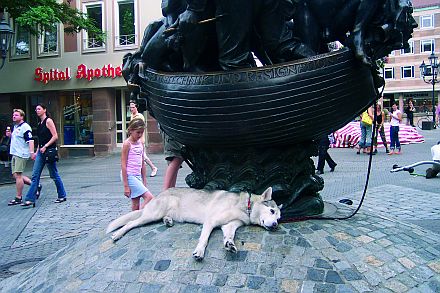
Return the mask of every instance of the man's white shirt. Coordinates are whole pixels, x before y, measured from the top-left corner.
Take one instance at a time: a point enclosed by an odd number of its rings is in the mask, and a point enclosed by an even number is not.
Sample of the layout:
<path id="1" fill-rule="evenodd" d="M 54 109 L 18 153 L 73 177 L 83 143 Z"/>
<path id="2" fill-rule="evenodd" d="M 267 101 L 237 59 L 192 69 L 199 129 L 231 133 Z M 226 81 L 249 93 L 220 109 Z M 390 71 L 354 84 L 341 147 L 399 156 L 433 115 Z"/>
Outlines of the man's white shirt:
<path id="1" fill-rule="evenodd" d="M 440 144 L 436 144 L 438 145 L 434 145 L 431 149 L 432 156 L 433 160 L 438 161 L 440 161 Z"/>
<path id="2" fill-rule="evenodd" d="M 14 126 L 11 137 L 10 154 L 16 156 L 23 158 L 29 158 L 30 156 L 29 146 L 28 144 L 30 140 L 33 140 L 32 133 L 32 128 L 25 122 L 21 122 L 23 123 Z"/>

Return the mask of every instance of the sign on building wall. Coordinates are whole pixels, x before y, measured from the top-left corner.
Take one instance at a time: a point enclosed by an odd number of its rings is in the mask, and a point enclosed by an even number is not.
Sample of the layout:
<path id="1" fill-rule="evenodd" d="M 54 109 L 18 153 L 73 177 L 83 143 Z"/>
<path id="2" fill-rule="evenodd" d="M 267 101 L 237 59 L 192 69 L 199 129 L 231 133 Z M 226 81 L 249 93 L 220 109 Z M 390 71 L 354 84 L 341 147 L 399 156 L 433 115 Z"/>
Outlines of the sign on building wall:
<path id="1" fill-rule="evenodd" d="M 99 68 L 88 68 L 85 64 L 81 64 L 77 66 L 75 77 L 77 79 L 85 79 L 91 81 L 95 79 L 104 78 L 109 78 L 114 79 L 122 76 L 122 66 L 114 66 L 110 64 L 105 65 Z M 53 69 L 45 70 L 41 67 L 35 68 L 35 73 L 34 80 L 47 84 L 52 81 L 67 81 L 72 78 L 70 66 L 63 69 Z"/>

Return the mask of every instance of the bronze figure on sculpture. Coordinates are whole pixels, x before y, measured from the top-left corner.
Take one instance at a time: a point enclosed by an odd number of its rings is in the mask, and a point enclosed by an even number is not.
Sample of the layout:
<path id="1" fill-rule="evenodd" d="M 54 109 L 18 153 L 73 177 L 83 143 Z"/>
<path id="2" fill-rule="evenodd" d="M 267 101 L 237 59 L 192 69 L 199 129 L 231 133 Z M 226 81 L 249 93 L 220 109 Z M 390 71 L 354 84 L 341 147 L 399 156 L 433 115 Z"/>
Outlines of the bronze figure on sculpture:
<path id="1" fill-rule="evenodd" d="M 147 110 L 157 119 L 165 133 L 185 146 L 181 152 L 194 172 L 186 178 L 189 187 L 209 189 L 223 189 L 236 192 L 244 190 L 258 193 L 272 185 L 277 204 L 283 204 L 282 217 L 318 214 L 323 211 L 323 202 L 319 194 L 324 185 L 322 178 L 316 175 L 311 157 L 318 153 L 314 140 L 341 127 L 358 115 L 377 98 L 378 89 L 384 82 L 378 75 L 376 60 L 387 55 L 393 50 L 408 47 L 408 41 L 416 24 L 412 16 L 412 6 L 409 0 L 239 0 L 170 0 L 161 2 L 164 18 L 147 26 L 140 50 L 124 57 L 123 74 L 134 93 L 147 101 Z M 330 53 L 327 44 L 337 40 L 344 44 L 344 48 Z M 256 58 L 263 66 L 257 68 Z"/>

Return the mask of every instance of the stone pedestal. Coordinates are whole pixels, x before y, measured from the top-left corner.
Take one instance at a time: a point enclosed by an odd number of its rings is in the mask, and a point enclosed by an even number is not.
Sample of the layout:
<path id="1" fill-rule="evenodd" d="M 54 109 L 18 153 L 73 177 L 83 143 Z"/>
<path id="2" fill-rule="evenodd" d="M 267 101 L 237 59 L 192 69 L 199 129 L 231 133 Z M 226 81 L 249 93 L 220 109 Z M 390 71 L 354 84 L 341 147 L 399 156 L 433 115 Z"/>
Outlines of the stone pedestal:
<path id="1" fill-rule="evenodd" d="M 317 145 L 312 142 L 271 148 L 260 148 L 256 147 L 246 148 L 235 148 L 225 149 L 185 147 L 183 151 L 185 157 L 193 172 L 185 178 L 187 183 L 191 188 L 214 190 L 220 189 L 235 192 L 246 191 L 260 194 L 270 185 L 273 189 L 273 199 L 279 204 L 283 204 L 282 213 L 283 220 L 294 217 L 315 215 L 323 213 L 324 203 L 318 192 L 324 188 L 324 180 L 315 174 L 315 167 L 311 156 L 317 155 Z"/>

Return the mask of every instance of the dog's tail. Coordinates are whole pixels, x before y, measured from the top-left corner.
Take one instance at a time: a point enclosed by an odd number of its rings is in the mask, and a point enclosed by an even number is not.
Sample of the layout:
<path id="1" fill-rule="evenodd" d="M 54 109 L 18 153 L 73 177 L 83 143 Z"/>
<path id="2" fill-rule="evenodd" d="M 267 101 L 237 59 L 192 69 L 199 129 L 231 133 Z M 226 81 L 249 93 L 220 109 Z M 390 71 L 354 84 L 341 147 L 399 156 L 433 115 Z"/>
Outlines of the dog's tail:
<path id="1" fill-rule="evenodd" d="M 123 226 L 129 222 L 134 220 L 138 218 L 142 215 L 142 210 L 136 210 L 122 216 L 112 221 L 108 226 L 106 230 L 106 233 L 109 233 Z"/>

